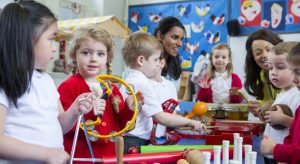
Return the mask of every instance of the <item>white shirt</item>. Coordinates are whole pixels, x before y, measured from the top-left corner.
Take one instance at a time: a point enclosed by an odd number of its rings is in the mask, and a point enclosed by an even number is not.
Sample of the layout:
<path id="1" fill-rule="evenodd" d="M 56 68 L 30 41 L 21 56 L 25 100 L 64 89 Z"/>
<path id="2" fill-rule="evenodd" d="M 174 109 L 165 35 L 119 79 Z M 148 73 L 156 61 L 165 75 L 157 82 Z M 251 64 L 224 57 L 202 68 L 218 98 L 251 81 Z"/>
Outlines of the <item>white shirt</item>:
<path id="1" fill-rule="evenodd" d="M 215 72 L 215 78 L 212 79 L 211 82 L 212 96 L 214 104 L 215 103 L 229 103 L 230 99 L 229 100 L 231 86 L 232 80 L 232 78 L 227 78 L 228 74 L 226 70 L 224 73 L 221 73 Z"/>
<path id="2" fill-rule="evenodd" d="M 17 139 L 28 143 L 35 144 L 47 147 L 64 149 L 63 144 L 63 136 L 61 126 L 58 119 L 58 105 L 59 95 L 56 89 L 55 85 L 53 81 L 49 75 L 45 73 L 40 73 L 34 70 L 32 77 L 32 79 L 29 91 L 24 93 L 24 95 L 19 98 L 17 102 L 18 108 L 16 108 L 12 102 L 8 100 L 8 98 L 2 89 L 0 89 L 0 103 L 6 107 L 7 113 L 4 130 L 4 134 Z M 26 163 L 25 161 L 20 163 Z M 35 163 L 34 161 L 29 163 Z"/>
<path id="3" fill-rule="evenodd" d="M 136 70 L 130 69 L 128 69 L 128 74 L 126 79 L 124 80 L 128 83 L 133 86 L 135 92 L 140 91 L 141 91 L 144 97 L 144 104 L 142 107 L 141 111 L 139 111 L 136 122 L 135 128 L 124 135 L 126 135 L 133 136 L 148 140 L 149 140 L 151 131 L 153 126 L 153 122 L 152 117 L 153 115 L 163 111 L 160 101 L 154 91 L 150 81 L 142 72 Z M 126 87 L 122 86 L 121 85 L 120 91 L 124 99 L 126 99 L 128 95 L 126 92 Z"/>
<path id="4" fill-rule="evenodd" d="M 161 76 L 161 82 L 159 82 L 151 80 L 151 83 L 156 94 L 159 99 L 161 104 L 170 99 L 174 99 L 174 100 L 178 101 L 176 88 L 173 82 L 170 81 L 165 78 L 166 77 Z M 161 137 L 165 135 L 166 127 L 162 125 L 158 124 L 156 130 L 156 137 Z M 180 111 L 179 105 L 178 105 L 175 110 L 178 111 Z"/>
<path id="5" fill-rule="evenodd" d="M 297 108 L 300 104 L 300 91 L 296 88 L 298 87 L 294 87 L 286 91 L 282 92 L 277 95 L 275 100 L 272 105 L 273 106 L 277 104 L 284 104 L 290 107 L 291 110 L 293 114 L 294 117 L 295 113 L 295 112 Z M 264 134 L 268 135 L 270 137 L 277 143 L 282 144 L 284 139 L 289 133 L 289 128 L 288 128 L 281 130 L 277 130 L 271 127 L 269 123 L 267 123 L 265 129 Z M 273 156 L 272 156 L 268 156 L 266 157 L 273 158 Z"/>

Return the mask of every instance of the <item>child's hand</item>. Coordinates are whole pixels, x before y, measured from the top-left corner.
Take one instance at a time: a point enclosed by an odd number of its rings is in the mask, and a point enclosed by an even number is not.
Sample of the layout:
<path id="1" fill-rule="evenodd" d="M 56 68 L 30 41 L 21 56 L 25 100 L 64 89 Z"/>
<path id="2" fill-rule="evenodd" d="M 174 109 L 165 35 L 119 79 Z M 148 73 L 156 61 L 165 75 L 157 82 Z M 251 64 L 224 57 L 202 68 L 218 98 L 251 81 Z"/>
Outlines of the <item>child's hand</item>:
<path id="1" fill-rule="evenodd" d="M 276 105 L 277 110 L 275 111 L 266 111 L 265 116 L 264 115 L 265 122 L 272 124 L 282 124 L 282 121 L 283 123 L 285 117 L 284 117 L 285 115 L 282 110 L 282 108 L 278 105 Z"/>
<path id="2" fill-rule="evenodd" d="M 94 104 L 93 110 L 94 114 L 94 115 L 98 116 L 103 115 L 106 105 L 106 100 L 99 98 L 101 97 L 96 97 L 94 100 L 93 104 Z"/>
<path id="3" fill-rule="evenodd" d="M 204 130 L 205 132 L 206 128 L 204 124 L 203 124 L 199 121 L 194 120 L 190 120 L 190 122 L 188 126 L 193 127 L 195 131 L 200 131 L 200 132 Z"/>
<path id="4" fill-rule="evenodd" d="M 206 80 L 205 76 L 202 76 L 199 81 L 198 83 L 201 88 L 209 88 L 210 87 L 210 83 L 209 85 L 207 78 Z"/>
<path id="5" fill-rule="evenodd" d="M 93 100 L 94 102 L 93 98 L 92 93 L 84 93 L 80 95 L 79 95 L 74 102 L 73 105 L 75 105 L 75 109 L 77 114 L 79 115 L 81 114 L 85 114 L 91 111 L 93 107 Z"/>
<path id="6" fill-rule="evenodd" d="M 256 101 L 249 101 L 249 105 L 248 109 L 252 114 L 253 112 L 253 115 L 257 117 L 260 113 L 261 109 L 259 103 Z"/>
<path id="7" fill-rule="evenodd" d="M 47 148 L 45 154 L 46 152 L 46 157 L 45 162 L 48 164 L 66 164 L 68 161 L 70 157 L 68 153 L 63 150 L 59 149 Z"/>
<path id="8" fill-rule="evenodd" d="M 230 90 L 230 95 L 240 95 L 240 91 L 241 92 L 239 88 L 237 87 L 232 87 Z"/>
<path id="9" fill-rule="evenodd" d="M 262 154 L 267 155 L 272 155 L 273 153 L 274 148 L 276 144 L 276 142 L 268 136 L 266 135 L 264 135 L 262 142 L 261 140 L 261 145 L 260 150 Z"/>
<path id="10" fill-rule="evenodd" d="M 136 94 L 136 96 L 138 103 L 139 108 L 141 108 L 141 107 L 144 103 L 144 97 L 142 93 L 143 92 L 138 91 Z M 128 107 L 130 107 L 133 111 L 134 106 L 133 95 L 129 95 L 126 99 L 125 102 L 126 102 Z"/>

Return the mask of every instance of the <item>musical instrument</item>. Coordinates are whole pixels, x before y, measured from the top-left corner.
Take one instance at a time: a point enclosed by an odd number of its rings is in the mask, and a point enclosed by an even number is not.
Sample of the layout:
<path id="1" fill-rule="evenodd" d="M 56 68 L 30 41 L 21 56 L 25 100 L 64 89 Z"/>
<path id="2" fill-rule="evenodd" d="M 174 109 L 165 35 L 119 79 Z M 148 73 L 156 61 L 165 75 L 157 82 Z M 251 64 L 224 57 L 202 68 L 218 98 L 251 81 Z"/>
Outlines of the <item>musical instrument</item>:
<path id="1" fill-rule="evenodd" d="M 102 135 L 97 132 L 98 131 L 92 130 L 91 131 L 86 127 L 90 126 L 94 126 L 100 123 L 101 121 L 99 117 L 98 116 L 96 121 L 85 122 L 83 115 L 79 116 L 75 132 L 72 149 L 71 152 L 70 164 L 72 164 L 74 160 L 75 161 L 95 162 L 99 162 L 98 159 L 94 159 L 93 151 L 90 143 L 89 142 L 89 135 L 96 138 L 103 138 L 101 139 L 108 138 L 118 140 L 118 145 L 120 148 L 124 147 L 120 138 L 116 139 L 114 137 L 119 136 L 124 133 L 132 129 L 135 125 L 135 121 L 137 117 L 138 111 L 138 103 L 136 95 L 132 87 L 127 83 L 123 80 L 118 77 L 110 75 L 98 75 L 96 78 L 102 85 L 106 87 L 106 92 L 104 95 L 108 96 L 111 94 L 111 90 L 109 85 L 104 80 L 108 80 L 121 83 L 123 85 L 124 85 L 133 96 L 134 109 L 134 113 L 132 118 L 123 129 L 118 132 L 113 132 L 107 135 Z M 74 158 L 75 150 L 78 137 L 79 129 L 80 128 L 84 131 L 86 135 L 85 135 L 91 155 L 92 158 Z M 122 163 L 122 156 L 121 152 L 117 152 L 118 156 L 118 163 Z"/>
<path id="2" fill-rule="evenodd" d="M 219 119 L 224 119 L 226 118 L 232 120 L 246 120 L 248 115 L 248 111 L 247 109 L 249 106 L 249 104 L 238 104 L 220 103 L 208 103 L 208 113 L 210 113 L 212 118 Z"/>

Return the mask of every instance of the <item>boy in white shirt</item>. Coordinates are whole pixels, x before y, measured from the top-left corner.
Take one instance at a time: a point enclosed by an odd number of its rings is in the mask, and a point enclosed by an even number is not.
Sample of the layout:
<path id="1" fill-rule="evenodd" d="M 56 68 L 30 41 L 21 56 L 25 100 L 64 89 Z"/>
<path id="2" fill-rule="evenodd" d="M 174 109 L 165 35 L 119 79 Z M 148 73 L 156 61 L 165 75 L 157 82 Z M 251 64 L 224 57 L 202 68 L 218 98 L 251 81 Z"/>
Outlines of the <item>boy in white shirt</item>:
<path id="1" fill-rule="evenodd" d="M 287 61 L 287 55 L 291 48 L 297 44 L 297 42 L 284 42 L 278 44 L 272 48 L 268 57 L 269 67 L 269 78 L 272 84 L 276 87 L 282 89 L 281 93 L 277 95 L 275 100 L 272 105 L 273 106 L 277 104 L 283 104 L 289 106 L 294 116 L 295 112 L 297 108 L 300 104 L 300 93 L 299 91 L 293 82 L 294 77 L 293 72 L 289 69 Z M 281 110 L 277 108 L 277 111 L 268 111 L 264 117 L 267 123 L 264 133 L 266 135 L 273 139 L 277 143 L 282 144 L 284 139 L 289 133 L 289 128 L 292 124 L 293 118 L 286 115 Z M 273 128 L 270 124 L 280 124 L 289 127 L 282 130 L 278 130 Z M 265 155 L 265 163 L 271 163 L 278 162 L 274 160 L 272 155 Z"/>
<path id="2" fill-rule="evenodd" d="M 161 102 L 153 88 L 150 78 L 154 77 L 157 73 L 159 68 L 159 61 L 160 56 L 163 51 L 163 48 L 160 42 L 154 37 L 146 33 L 140 32 L 136 32 L 126 38 L 122 46 L 122 52 L 123 58 L 127 66 L 129 67 L 128 71 L 128 75 L 125 80 L 128 83 L 132 85 L 135 91 L 141 91 L 144 97 L 144 103 L 141 109 L 138 114 L 135 127 L 133 130 L 125 134 L 124 140 L 125 144 L 125 153 L 127 153 L 128 149 L 132 147 L 137 147 L 149 144 L 150 135 L 153 125 L 153 119 L 162 125 L 169 127 L 178 127 L 187 126 L 192 127 L 196 130 L 201 131 L 205 126 L 199 121 L 192 120 L 179 116 L 168 113 L 163 112 Z M 124 86 L 123 85 L 120 90 L 125 100 L 128 95 Z"/>
<path id="3" fill-rule="evenodd" d="M 164 54 L 164 53 L 160 55 L 159 67 L 158 72 L 151 78 L 150 82 L 152 83 L 154 91 L 155 91 L 164 111 L 164 112 L 168 112 L 174 114 L 176 114 L 180 109 L 178 103 L 177 92 L 175 84 L 171 81 L 167 79 L 163 76 L 161 76 L 162 71 L 166 64 L 166 60 Z M 158 124 L 156 126 L 156 121 L 155 123 L 151 133 L 150 143 L 153 144 L 163 145 L 168 144 L 176 144 L 180 138 L 180 137 L 175 134 L 171 131 L 170 130 L 166 131 L 166 127 L 162 125 Z M 165 141 L 160 143 L 157 143 L 156 138 L 166 137 L 165 136 L 167 137 Z"/>

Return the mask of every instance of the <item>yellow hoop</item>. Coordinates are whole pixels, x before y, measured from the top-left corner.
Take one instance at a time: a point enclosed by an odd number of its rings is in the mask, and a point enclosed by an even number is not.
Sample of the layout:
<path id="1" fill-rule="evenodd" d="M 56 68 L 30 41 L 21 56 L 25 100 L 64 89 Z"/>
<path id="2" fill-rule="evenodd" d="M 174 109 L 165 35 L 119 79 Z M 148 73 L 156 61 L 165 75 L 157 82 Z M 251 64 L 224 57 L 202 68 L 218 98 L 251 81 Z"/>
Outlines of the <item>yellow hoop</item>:
<path id="1" fill-rule="evenodd" d="M 102 135 L 93 133 L 89 131 L 87 131 L 88 134 L 95 137 L 103 139 L 105 138 L 109 138 L 113 137 L 118 136 L 130 130 L 135 126 L 135 122 L 138 112 L 138 104 L 136 96 L 133 89 L 132 88 L 129 84 L 120 78 L 112 75 L 98 75 L 96 78 L 97 80 L 107 88 L 106 94 L 110 95 L 112 92 L 110 88 L 104 80 L 108 80 L 112 81 L 113 80 L 118 82 L 126 86 L 126 88 L 128 88 L 130 92 L 133 96 L 134 104 L 134 113 L 132 118 L 123 129 L 118 132 L 112 134 L 106 135 Z M 99 124 L 102 121 L 98 118 L 100 117 L 97 117 L 97 120 L 92 122 L 86 123 L 86 126 L 95 125 Z M 81 124 L 80 127 L 83 131 L 83 128 Z"/>

